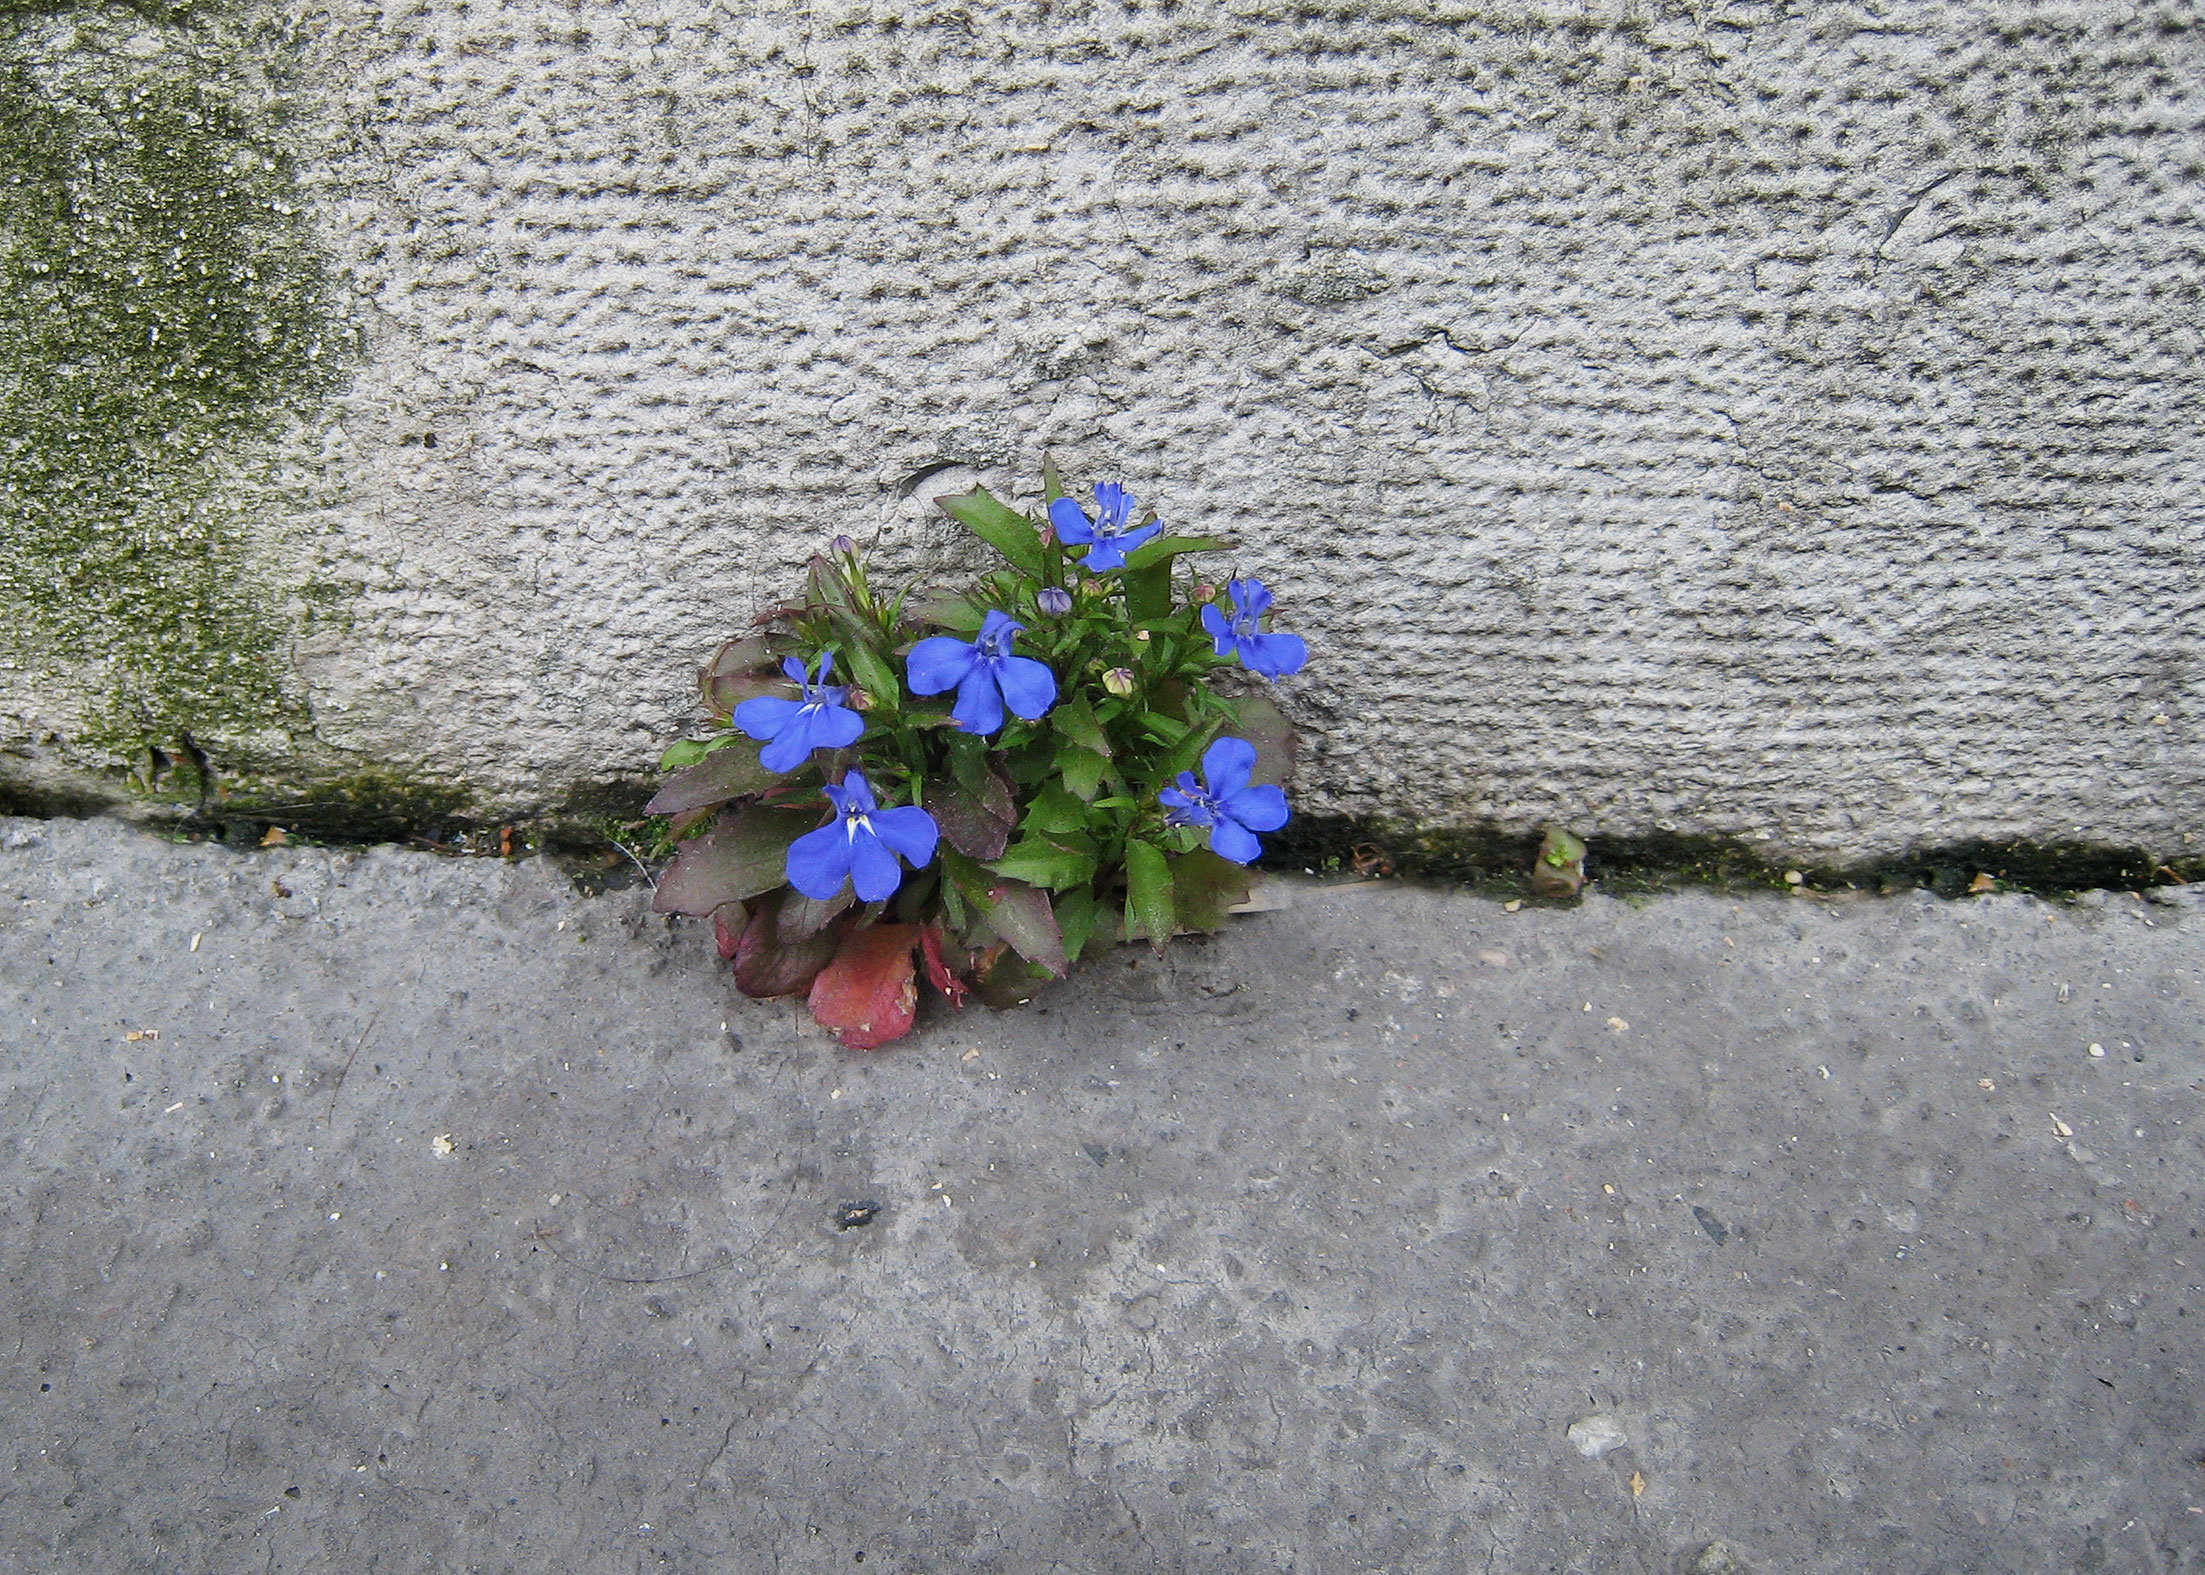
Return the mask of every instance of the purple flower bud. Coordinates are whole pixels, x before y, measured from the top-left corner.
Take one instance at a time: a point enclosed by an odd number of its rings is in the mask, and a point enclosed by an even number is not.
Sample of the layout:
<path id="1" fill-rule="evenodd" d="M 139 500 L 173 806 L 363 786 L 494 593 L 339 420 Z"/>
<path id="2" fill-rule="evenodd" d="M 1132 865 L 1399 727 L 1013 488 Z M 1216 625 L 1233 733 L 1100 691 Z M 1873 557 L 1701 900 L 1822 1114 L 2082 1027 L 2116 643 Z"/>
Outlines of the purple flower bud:
<path id="1" fill-rule="evenodd" d="M 854 541 L 846 534 L 838 534 L 831 544 L 831 550 L 836 554 L 846 556 L 853 555 L 856 550 Z"/>
<path id="2" fill-rule="evenodd" d="M 1131 671 L 1119 666 L 1104 673 L 1102 681 L 1105 688 L 1109 693 L 1121 697 L 1130 695 L 1135 687 L 1135 677 Z"/>
<path id="3" fill-rule="evenodd" d="M 1072 612 L 1073 599 L 1066 590 L 1056 587 L 1046 587 L 1039 591 L 1036 600 L 1040 612 L 1053 617 L 1060 617 Z"/>

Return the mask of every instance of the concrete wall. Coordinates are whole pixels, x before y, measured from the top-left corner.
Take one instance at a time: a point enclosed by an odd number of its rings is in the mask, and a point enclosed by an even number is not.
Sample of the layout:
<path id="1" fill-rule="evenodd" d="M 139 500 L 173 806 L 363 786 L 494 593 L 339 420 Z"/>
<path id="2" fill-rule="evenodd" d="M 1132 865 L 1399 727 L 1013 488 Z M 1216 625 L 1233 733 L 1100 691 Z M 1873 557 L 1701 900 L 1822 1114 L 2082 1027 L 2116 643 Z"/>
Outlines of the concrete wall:
<path id="1" fill-rule="evenodd" d="M 323 260 L 325 362 L 252 385 L 254 420 L 221 432 L 195 497 L 223 523 L 204 553 L 150 526 L 157 556 L 220 564 L 246 657 L 208 639 L 169 663 L 25 612 L 0 685 L 0 769 L 20 781 L 110 781 L 187 727 L 219 772 L 449 781 L 487 806 L 534 806 L 646 766 L 689 714 L 692 665 L 840 529 L 910 573 L 953 571 L 963 549 L 926 499 L 975 481 L 1031 496 L 1045 448 L 1072 477 L 1122 477 L 1173 524 L 1230 534 L 1318 654 L 1285 696 L 1311 735 L 1303 807 L 1468 828 L 1568 819 L 1595 833 L 1714 832 L 1835 858 L 1987 836 L 2176 845 L 2205 818 L 2199 287 L 2205 276 L 2205 34 L 2191 5 L 1810 2 L 1043 4 L 346 1 L 273 13 L 78 8 L 9 23 L 20 92 L 51 98 L 196 53 L 290 185 L 303 229 L 240 232 L 276 257 L 302 232 Z"/>

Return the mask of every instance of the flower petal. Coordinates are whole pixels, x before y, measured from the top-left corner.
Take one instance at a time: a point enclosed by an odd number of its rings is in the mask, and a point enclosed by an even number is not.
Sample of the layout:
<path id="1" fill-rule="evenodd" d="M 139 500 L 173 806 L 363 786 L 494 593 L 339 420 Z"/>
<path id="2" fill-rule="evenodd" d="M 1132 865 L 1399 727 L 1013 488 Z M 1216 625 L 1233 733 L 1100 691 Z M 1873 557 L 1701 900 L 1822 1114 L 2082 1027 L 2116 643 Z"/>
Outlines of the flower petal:
<path id="1" fill-rule="evenodd" d="M 814 900 L 825 901 L 838 894 L 851 868 L 851 841 L 845 832 L 843 820 L 838 820 L 798 838 L 787 849 L 786 867 L 790 883 L 797 891 Z"/>
<path id="2" fill-rule="evenodd" d="M 809 674 L 803 663 L 797 657 L 785 657 L 781 664 L 784 674 L 793 682 L 801 686 L 809 682 Z"/>
<path id="3" fill-rule="evenodd" d="M 876 835 L 861 828 L 849 839 L 852 852 L 851 881 L 860 900 L 870 902 L 883 900 L 895 893 L 902 881 L 902 873 L 894 856 Z"/>
<path id="4" fill-rule="evenodd" d="M 800 702 L 773 696 L 757 696 L 742 702 L 733 713 L 733 721 L 752 739 L 766 741 L 776 738 L 802 707 Z"/>
<path id="5" fill-rule="evenodd" d="M 1222 807 L 1224 815 L 1253 831 L 1270 831 L 1278 829 L 1288 821 L 1290 811 L 1283 790 L 1273 785 L 1258 785 L 1244 788 L 1235 793 L 1224 796 Z"/>
<path id="6" fill-rule="evenodd" d="M 854 743 L 863 735 L 866 725 L 862 715 L 838 703 L 820 707 L 814 714 L 811 732 L 813 747 L 842 748 Z"/>
<path id="7" fill-rule="evenodd" d="M 1091 573 L 1099 574 L 1122 568 L 1125 560 L 1119 539 L 1112 537 L 1099 537 L 1083 561 L 1081 566 Z"/>
<path id="8" fill-rule="evenodd" d="M 1067 497 L 1060 497 L 1050 505 L 1049 514 L 1051 522 L 1060 540 L 1073 545 L 1085 545 L 1095 540 L 1095 531 L 1086 514 L 1075 501 Z"/>
<path id="9" fill-rule="evenodd" d="M 907 679 L 914 693 L 923 696 L 938 694 L 958 686 L 972 670 L 978 656 L 971 643 L 947 636 L 939 636 L 920 641 L 907 656 Z"/>
<path id="10" fill-rule="evenodd" d="M 1103 482 L 1096 484 L 1094 491 L 1097 507 L 1098 525 L 1109 533 L 1121 530 L 1135 507 L 1137 499 L 1126 491 L 1121 483 Z"/>
<path id="11" fill-rule="evenodd" d="M 1273 595 L 1260 579 L 1249 577 L 1228 581 L 1228 592 L 1238 610 L 1259 616 L 1268 611 L 1273 602 Z"/>
<path id="12" fill-rule="evenodd" d="M 1001 695 L 994 672 L 986 666 L 976 664 L 959 685 L 951 714 L 965 731 L 985 736 L 993 734 L 1003 725 L 1004 715 Z"/>
<path id="13" fill-rule="evenodd" d="M 1257 758 L 1254 746 L 1246 740 L 1232 737 L 1222 737 L 1213 742 L 1205 751 L 1202 760 L 1202 770 L 1212 796 L 1221 800 L 1228 799 L 1246 786 Z"/>
<path id="14" fill-rule="evenodd" d="M 939 836 L 937 824 L 926 810 L 913 806 L 900 806 L 873 812 L 868 818 L 879 840 L 893 852 L 899 854 L 915 868 L 923 868 L 932 860 Z"/>
<path id="15" fill-rule="evenodd" d="M 1124 532 L 1116 539 L 1120 553 L 1129 554 L 1160 534 L 1163 528 L 1160 522 L 1152 522 L 1146 525 Z"/>
<path id="16" fill-rule="evenodd" d="M 1053 671 L 1043 662 L 1031 658 L 1011 656 L 1002 659 L 995 674 L 1002 700 L 1011 712 L 1027 720 L 1039 719 L 1055 703 L 1058 687 Z"/>
<path id="17" fill-rule="evenodd" d="M 1233 643 L 1231 622 L 1215 604 L 1205 604 L 1201 610 L 1201 621 L 1204 628 L 1213 638 L 1216 654 L 1222 656 L 1231 654 Z"/>
<path id="18" fill-rule="evenodd" d="M 760 763 L 768 769 L 777 772 L 791 772 L 803 765 L 815 746 L 815 729 L 819 714 L 817 707 L 805 706 L 799 708 L 777 735 L 760 752 Z"/>
<path id="19" fill-rule="evenodd" d="M 1239 864 L 1250 863 L 1261 854 L 1261 845 L 1253 834 L 1233 820 L 1221 817 L 1212 827 L 1208 841 L 1209 848 L 1221 857 Z"/>
<path id="20" fill-rule="evenodd" d="M 1277 678 L 1295 673 L 1307 662 L 1306 642 L 1299 636 L 1287 633 L 1257 634 L 1242 642 L 1240 656 L 1244 666 L 1264 677 Z"/>
<path id="21" fill-rule="evenodd" d="M 845 775 L 840 801 L 845 814 L 869 815 L 877 808 L 877 800 L 868 780 L 862 771 L 852 770 Z"/>

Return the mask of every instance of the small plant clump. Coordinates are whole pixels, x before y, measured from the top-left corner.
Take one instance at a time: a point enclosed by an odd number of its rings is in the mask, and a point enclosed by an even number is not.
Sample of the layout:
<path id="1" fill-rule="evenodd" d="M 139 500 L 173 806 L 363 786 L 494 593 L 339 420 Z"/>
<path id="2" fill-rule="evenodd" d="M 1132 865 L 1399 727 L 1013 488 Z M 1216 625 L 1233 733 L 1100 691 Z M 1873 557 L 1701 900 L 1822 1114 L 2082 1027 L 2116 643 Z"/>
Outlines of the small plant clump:
<path id="1" fill-rule="evenodd" d="M 846 536 L 811 562 L 802 601 L 761 614 L 756 633 L 726 643 L 699 674 L 717 731 L 669 747 L 661 764 L 676 771 L 648 807 L 670 818 L 678 852 L 659 884 L 657 909 L 708 918 L 739 989 L 758 998 L 806 993 L 812 1014 L 847 1046 L 872 1049 L 912 1029 L 919 968 L 949 1002 L 1014 1006 L 1093 949 L 1128 938 L 1163 947 L 1175 934 L 1216 930 L 1249 894 L 1260 834 L 1285 825 L 1294 734 L 1270 696 L 1237 675 L 1274 679 L 1300 670 L 1308 654 L 1301 638 L 1265 628 L 1272 595 L 1253 577 L 1198 584 L 1181 561 L 1225 542 L 1172 534 L 1117 483 L 1096 485 L 1092 512 L 1065 493 L 1047 466 L 1044 506 L 1029 518 L 981 490 L 938 501 L 1003 560 L 964 591 L 888 594 L 871 584 L 863 557 Z"/>

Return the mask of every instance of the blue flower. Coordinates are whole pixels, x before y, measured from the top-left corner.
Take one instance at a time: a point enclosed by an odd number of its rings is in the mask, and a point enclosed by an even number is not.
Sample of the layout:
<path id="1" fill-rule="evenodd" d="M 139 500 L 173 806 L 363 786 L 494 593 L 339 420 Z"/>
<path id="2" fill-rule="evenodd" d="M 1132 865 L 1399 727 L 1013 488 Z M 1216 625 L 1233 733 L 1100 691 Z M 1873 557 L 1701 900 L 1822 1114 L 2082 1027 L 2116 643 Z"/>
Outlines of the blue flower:
<path id="1" fill-rule="evenodd" d="M 1301 637 L 1292 634 L 1259 632 L 1259 621 L 1272 604 L 1273 596 L 1261 580 L 1234 578 L 1226 586 L 1233 610 L 1229 619 L 1214 603 L 1203 607 L 1201 616 L 1205 629 L 1211 634 L 1217 656 L 1235 655 L 1247 669 L 1272 679 L 1297 672 L 1307 661 L 1307 647 Z"/>
<path id="2" fill-rule="evenodd" d="M 831 651 L 820 655 L 816 680 L 795 657 L 783 659 L 783 671 L 802 691 L 801 701 L 763 695 L 742 702 L 733 713 L 733 722 L 752 738 L 767 742 L 759 761 L 772 772 L 788 772 L 799 768 L 817 747 L 840 748 L 855 742 L 865 730 L 864 718 L 844 704 L 848 687 L 828 684 L 834 657 Z"/>
<path id="3" fill-rule="evenodd" d="M 839 814 L 835 821 L 796 839 L 787 849 L 786 870 L 790 884 L 805 896 L 822 902 L 838 895 L 846 878 L 852 881 L 858 899 L 867 902 L 883 900 L 898 890 L 902 877 L 896 854 L 921 869 L 933 858 L 938 838 L 937 824 L 925 810 L 914 806 L 879 808 L 864 774 L 853 769 L 840 786 L 828 782 L 823 789 Z"/>
<path id="4" fill-rule="evenodd" d="M 1156 520 L 1138 527 L 1127 527 L 1137 500 L 1117 483 L 1098 483 L 1095 488 L 1097 517 L 1091 522 L 1078 503 L 1069 498 L 1059 498 L 1050 505 L 1050 519 L 1061 542 L 1091 548 L 1083 561 L 1083 568 L 1098 574 L 1123 567 L 1127 556 L 1163 529 Z"/>
<path id="5" fill-rule="evenodd" d="M 1262 848 L 1253 832 L 1278 830 L 1289 818 L 1288 804 L 1280 787 L 1248 785 L 1257 755 L 1251 742 L 1226 736 L 1213 742 L 1203 754 L 1202 769 L 1207 786 L 1198 785 L 1192 772 L 1180 772 L 1175 788 L 1163 788 L 1158 797 L 1167 810 L 1166 824 L 1209 828 L 1209 849 L 1226 859 L 1245 865 L 1260 855 Z"/>
<path id="6" fill-rule="evenodd" d="M 990 610 L 976 639 L 968 642 L 944 635 L 920 641 L 907 657 L 907 676 L 912 692 L 925 697 L 955 688 L 958 694 L 951 714 L 965 731 L 986 736 L 1003 726 L 1005 708 L 1023 719 L 1039 719 L 1055 702 L 1058 686 L 1051 670 L 1041 661 L 1011 654 L 1012 637 L 1026 627 L 1000 611 Z"/>

